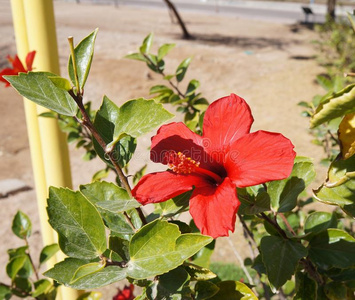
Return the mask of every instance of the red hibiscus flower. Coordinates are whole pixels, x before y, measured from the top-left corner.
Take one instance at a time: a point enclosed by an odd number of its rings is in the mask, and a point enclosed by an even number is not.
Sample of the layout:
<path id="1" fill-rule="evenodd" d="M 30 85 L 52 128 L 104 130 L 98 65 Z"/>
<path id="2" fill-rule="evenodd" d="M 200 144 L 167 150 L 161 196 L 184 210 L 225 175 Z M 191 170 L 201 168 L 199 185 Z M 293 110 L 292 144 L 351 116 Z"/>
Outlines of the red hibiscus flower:
<path id="1" fill-rule="evenodd" d="M 292 171 L 294 159 L 296 154 L 293 150 L 294 146 L 289 140 L 279 133 L 260 131 L 249 133 L 253 120 L 250 109 L 245 100 L 233 94 L 213 102 L 206 111 L 204 119 L 202 136 L 196 134 L 190 130 L 182 123 L 172 123 L 162 126 L 158 131 L 157 135 L 152 138 L 151 155 L 151 160 L 168 165 L 169 171 L 153 173 L 144 176 L 133 190 L 132 194 L 140 203 L 144 204 L 161 202 L 193 189 L 190 201 L 190 212 L 197 226 L 202 233 L 214 237 L 227 236 L 229 230 L 234 231 L 236 215 L 240 203 L 237 197 L 236 187 L 245 187 L 259 184 L 274 180 L 286 179 Z"/>
<path id="2" fill-rule="evenodd" d="M 32 51 L 27 54 L 26 59 L 26 69 L 16 54 L 14 58 L 13 58 L 9 56 L 7 57 L 8 61 L 12 64 L 12 68 L 6 68 L 0 71 L 0 81 L 4 82 L 6 87 L 10 85 L 3 77 L 3 75 L 16 75 L 21 72 L 27 73 L 28 71 L 32 71 L 32 66 L 36 51 Z"/>
<path id="3" fill-rule="evenodd" d="M 118 289 L 118 293 L 114 296 L 112 300 L 133 300 L 134 298 L 133 292 L 134 288 L 134 285 L 132 284 L 129 285 L 131 286 L 125 286 L 123 290 Z"/>

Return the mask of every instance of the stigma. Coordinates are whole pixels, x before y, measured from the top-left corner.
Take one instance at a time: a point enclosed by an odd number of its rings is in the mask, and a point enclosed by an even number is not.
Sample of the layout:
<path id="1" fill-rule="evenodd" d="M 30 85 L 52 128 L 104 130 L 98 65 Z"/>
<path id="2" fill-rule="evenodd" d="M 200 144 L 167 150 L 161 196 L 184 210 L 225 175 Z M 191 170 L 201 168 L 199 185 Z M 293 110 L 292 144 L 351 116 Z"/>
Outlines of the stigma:
<path id="1" fill-rule="evenodd" d="M 201 162 L 197 162 L 190 157 L 188 157 L 182 153 L 180 152 L 170 151 L 168 155 L 168 160 L 167 158 L 169 170 L 170 169 L 177 174 L 189 174 L 193 172 L 199 167 L 200 163 Z"/>

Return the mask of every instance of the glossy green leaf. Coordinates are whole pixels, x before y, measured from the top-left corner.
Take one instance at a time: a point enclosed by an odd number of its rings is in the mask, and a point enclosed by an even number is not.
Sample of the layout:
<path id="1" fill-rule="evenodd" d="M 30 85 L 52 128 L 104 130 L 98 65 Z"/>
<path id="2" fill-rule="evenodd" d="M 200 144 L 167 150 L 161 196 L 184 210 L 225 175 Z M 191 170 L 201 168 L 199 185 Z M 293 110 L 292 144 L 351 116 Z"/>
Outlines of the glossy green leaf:
<path id="1" fill-rule="evenodd" d="M 184 260 L 190 257 L 203 247 L 212 241 L 212 238 L 198 234 L 181 234 L 177 225 L 166 222 L 167 221 L 156 220 L 142 227 L 131 239 L 129 249 L 131 260 L 129 261 L 127 271 L 129 276 L 136 279 L 142 279 L 153 276 L 159 275 L 173 269 L 182 264 Z"/>
<path id="2" fill-rule="evenodd" d="M 219 290 L 219 288 L 214 283 L 207 281 L 198 281 L 195 286 L 195 299 L 198 300 L 202 300 L 209 299 L 216 294 Z"/>
<path id="3" fill-rule="evenodd" d="M 150 33 L 149 35 L 145 37 L 141 46 L 139 49 L 141 54 L 148 54 L 150 50 L 153 40 L 153 33 Z"/>
<path id="4" fill-rule="evenodd" d="M 80 296 L 80 297 L 76 299 L 79 300 L 102 300 L 103 298 L 102 299 L 102 294 L 101 292 L 93 291 L 92 292 L 88 292 L 81 295 Z"/>
<path id="5" fill-rule="evenodd" d="M 72 278 L 71 279 L 70 284 L 72 284 L 81 279 L 87 276 L 91 275 L 100 271 L 105 267 L 105 263 L 99 262 L 93 262 L 81 266 L 76 270 Z"/>
<path id="6" fill-rule="evenodd" d="M 237 190 L 238 198 L 241 201 L 241 205 L 238 211 L 241 215 L 242 214 L 252 215 L 271 210 L 270 209 L 270 198 L 269 194 L 265 191 L 261 191 L 259 192 L 255 195 L 251 192 L 249 188 L 238 188 Z"/>
<path id="7" fill-rule="evenodd" d="M 314 213 L 309 214 L 306 219 L 305 221 L 304 228 L 305 233 L 309 233 L 311 232 L 315 234 L 325 230 L 329 228 L 336 228 L 337 226 L 337 219 L 335 215 L 336 214 L 325 212 L 312 212 Z"/>
<path id="8" fill-rule="evenodd" d="M 27 73 L 19 73 L 19 75 L 13 76 L 4 76 L 17 91 L 21 95 L 39 105 L 54 111 L 60 114 L 68 116 L 75 116 L 77 111 L 77 105 L 71 96 L 64 90 L 55 86 L 55 85 L 47 76 L 56 76 L 55 74 L 44 72 L 29 72 Z"/>
<path id="9" fill-rule="evenodd" d="M 40 295 L 49 293 L 53 287 L 52 283 L 49 280 L 45 279 L 40 279 L 34 283 L 35 290 L 32 293 L 32 297 L 35 298 L 40 296 Z"/>
<path id="10" fill-rule="evenodd" d="M 167 201 L 159 203 L 161 210 L 160 215 L 166 217 L 171 217 L 181 213 L 188 210 L 189 202 L 190 196 L 191 198 L 192 191 L 189 191 L 173 198 Z"/>
<path id="11" fill-rule="evenodd" d="M 62 251 L 69 256 L 78 258 L 89 259 L 97 257 L 103 253 L 106 249 L 106 236 L 104 224 L 99 213 L 92 203 L 91 203 L 79 192 L 75 192 L 65 188 L 58 188 L 50 187 L 49 192 L 48 205 L 47 210 L 49 218 L 49 222 L 54 229 L 58 232 L 59 240 L 59 244 Z"/>
<path id="12" fill-rule="evenodd" d="M 71 83 L 65 78 L 58 76 L 48 76 L 48 77 L 57 88 L 63 89 L 67 91 L 70 91 L 72 88 Z"/>
<path id="13" fill-rule="evenodd" d="M 97 112 L 94 121 L 94 125 L 97 130 L 100 134 L 106 144 L 113 142 L 115 127 L 119 117 L 120 111 L 119 107 L 108 98 L 109 97 L 104 96 L 102 104 L 100 108 Z M 122 168 L 129 162 L 136 148 L 136 140 L 130 136 L 126 136 L 116 143 L 113 152 L 114 158 Z M 101 159 L 107 164 L 113 168 L 113 165 L 109 158 L 98 142 L 94 139 L 93 143 L 95 150 Z"/>
<path id="14" fill-rule="evenodd" d="M 158 53 L 157 60 L 159 61 L 163 59 L 175 46 L 175 44 L 164 44 L 158 49 Z"/>
<path id="15" fill-rule="evenodd" d="M 7 264 L 6 269 L 7 275 L 12 279 L 10 280 L 14 280 L 16 276 L 19 272 L 24 266 L 27 260 L 28 260 L 28 256 L 26 255 L 21 255 L 23 256 L 18 256 L 10 260 L 11 261 Z"/>
<path id="16" fill-rule="evenodd" d="M 207 299 L 216 300 L 226 299 L 231 300 L 257 300 L 257 297 L 255 295 L 248 286 L 238 281 L 223 281 L 216 284 L 219 289 L 219 290 L 215 295 Z"/>
<path id="17" fill-rule="evenodd" d="M 11 290 L 10 287 L 7 286 L 0 283 L 0 300 L 9 300 L 12 296 Z"/>
<path id="18" fill-rule="evenodd" d="M 210 270 L 206 268 L 194 264 L 188 263 L 184 263 L 183 267 L 184 267 L 191 277 L 191 280 L 198 280 L 196 281 L 205 280 L 209 280 L 217 277 L 217 275 Z"/>
<path id="19" fill-rule="evenodd" d="M 185 96 L 189 96 L 193 94 L 200 85 L 200 82 L 197 80 L 194 79 L 189 82 L 185 95 Z"/>
<path id="20" fill-rule="evenodd" d="M 57 253 L 60 249 L 58 244 L 50 244 L 52 245 L 48 245 L 43 248 L 40 254 L 40 256 L 39 260 L 40 264 L 42 264 L 46 262 Z"/>
<path id="21" fill-rule="evenodd" d="M 309 247 L 309 256 L 312 261 L 318 266 L 324 269 L 328 269 L 333 267 L 342 268 L 347 268 L 355 266 L 355 239 L 347 233 L 339 229 L 328 229 L 322 232 L 315 236 L 310 240 Z"/>
<path id="22" fill-rule="evenodd" d="M 67 258 L 61 262 L 56 264 L 53 268 L 44 273 L 44 275 L 72 288 L 81 290 L 98 288 L 112 283 L 124 279 L 126 276 L 126 269 L 121 268 L 117 266 L 108 266 L 97 272 L 88 275 L 83 277 L 72 283 L 71 282 L 73 276 L 76 271 L 81 267 L 91 262 L 90 261 L 73 258 Z"/>
<path id="23" fill-rule="evenodd" d="M 153 100 L 148 100 L 141 98 L 128 101 L 120 107 L 118 116 L 115 125 L 113 138 L 114 142 L 118 141 L 122 138 L 127 135 L 136 138 L 144 134 L 149 132 L 155 128 L 173 117 L 173 115 L 163 108 L 162 104 L 158 104 Z"/>
<path id="24" fill-rule="evenodd" d="M 342 116 L 355 111 L 355 83 L 346 87 L 342 90 L 332 95 L 320 103 L 316 110 L 315 114 L 311 118 L 310 123 L 310 127 L 313 128 L 323 123 Z"/>
<path id="25" fill-rule="evenodd" d="M 312 161 L 308 158 L 302 157 L 297 157 L 291 174 L 287 179 L 269 182 L 267 185 L 268 189 L 267 191 L 270 197 L 271 206 L 274 211 L 282 212 L 286 212 L 290 211 L 297 205 L 297 201 L 298 197 L 303 190 L 312 182 L 316 175 Z"/>
<path id="26" fill-rule="evenodd" d="M 312 279 L 308 277 L 307 273 L 303 273 L 300 272 L 296 273 L 296 294 L 293 299 L 294 300 L 315 299 L 317 299 L 317 283 Z"/>
<path id="27" fill-rule="evenodd" d="M 171 95 L 173 93 L 172 89 L 165 85 L 156 85 L 151 87 L 149 93 L 152 94 L 167 94 Z"/>
<path id="28" fill-rule="evenodd" d="M 103 201 L 97 202 L 95 205 L 101 209 L 114 213 L 118 213 L 122 212 L 139 207 L 142 205 L 134 199 L 129 199 L 131 200 L 119 200 Z"/>
<path id="29" fill-rule="evenodd" d="M 25 255 L 27 254 L 28 246 L 22 246 L 22 247 L 10 249 L 7 250 L 7 252 L 9 256 L 9 260 L 10 260 L 15 257 Z"/>
<path id="30" fill-rule="evenodd" d="M 192 262 L 197 265 L 203 267 L 208 268 L 210 264 L 210 260 L 212 255 L 214 251 L 215 245 L 216 243 L 214 239 L 212 242 L 204 247 L 195 254 L 192 258 Z"/>
<path id="31" fill-rule="evenodd" d="M 333 162 L 329 168 L 328 173 L 328 179 L 321 187 L 314 191 L 316 199 L 327 204 L 336 205 L 340 207 L 348 214 L 353 217 L 355 217 L 354 205 L 355 203 L 355 179 L 351 177 L 355 170 L 355 156 L 351 156 L 349 159 L 343 160 L 337 160 Z"/>
<path id="32" fill-rule="evenodd" d="M 93 57 L 94 49 L 94 45 L 98 29 L 95 29 L 91 34 L 86 37 L 75 47 L 74 52 L 76 63 L 78 79 L 81 90 L 85 84 L 90 70 Z M 73 65 L 72 56 L 70 56 L 68 64 L 68 72 L 71 80 L 74 86 L 76 86 L 76 82 Z"/>
<path id="33" fill-rule="evenodd" d="M 94 182 L 90 184 L 79 186 L 82 193 L 90 202 L 96 206 L 96 204 L 104 199 L 106 201 L 131 200 L 127 192 L 123 189 L 112 183 L 103 181 L 99 182 Z M 104 220 L 105 225 L 111 230 L 117 234 L 125 235 L 134 233 L 132 227 L 128 224 L 124 214 L 112 213 L 97 206 L 98 211 L 99 211 L 101 216 Z"/>
<path id="34" fill-rule="evenodd" d="M 144 55 L 143 55 L 140 53 L 132 53 L 130 54 L 129 54 L 125 56 L 124 57 L 124 58 L 136 60 L 147 62 L 147 60 Z"/>
<path id="35" fill-rule="evenodd" d="M 177 69 L 175 73 L 177 81 L 180 82 L 184 79 L 186 72 L 191 61 L 191 58 L 188 58 L 181 62 Z"/>
<path id="36" fill-rule="evenodd" d="M 22 239 L 27 239 L 31 234 L 32 226 L 31 222 L 29 218 L 26 214 L 21 211 L 18 211 L 15 216 L 12 223 L 12 230 L 15 235 Z"/>
<path id="37" fill-rule="evenodd" d="M 282 238 L 278 236 L 266 236 L 261 239 L 260 247 L 260 251 L 262 256 L 262 260 L 266 268 L 269 281 L 276 289 L 280 288 L 287 280 L 291 279 L 292 275 L 294 274 L 298 264 L 299 260 L 307 255 L 307 251 L 305 247 L 301 244 L 292 240 L 287 240 Z"/>

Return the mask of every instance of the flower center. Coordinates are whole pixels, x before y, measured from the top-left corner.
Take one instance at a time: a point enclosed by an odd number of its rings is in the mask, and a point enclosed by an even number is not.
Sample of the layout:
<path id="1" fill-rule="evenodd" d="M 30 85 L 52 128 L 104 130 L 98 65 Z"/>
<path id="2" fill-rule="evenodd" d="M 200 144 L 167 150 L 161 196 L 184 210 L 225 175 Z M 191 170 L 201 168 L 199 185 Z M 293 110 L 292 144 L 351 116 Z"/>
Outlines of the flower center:
<path id="1" fill-rule="evenodd" d="M 188 174 L 195 173 L 205 175 L 213 179 L 218 184 L 222 183 L 223 179 L 220 176 L 213 172 L 206 169 L 200 167 L 200 162 L 198 162 L 180 152 L 170 151 L 169 152 L 167 156 L 167 164 L 169 168 L 170 169 L 174 172 L 178 174 Z"/>

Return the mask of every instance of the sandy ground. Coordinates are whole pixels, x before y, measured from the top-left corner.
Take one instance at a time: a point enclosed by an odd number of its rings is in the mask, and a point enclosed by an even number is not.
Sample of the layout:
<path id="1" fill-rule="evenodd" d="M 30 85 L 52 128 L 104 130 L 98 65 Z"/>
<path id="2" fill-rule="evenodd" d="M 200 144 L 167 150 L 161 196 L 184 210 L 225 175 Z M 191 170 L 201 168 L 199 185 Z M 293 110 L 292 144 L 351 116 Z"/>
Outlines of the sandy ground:
<path id="1" fill-rule="evenodd" d="M 69 52 L 66 37 L 73 34 L 77 42 L 92 31 L 96 26 L 100 28 L 96 43 L 94 60 L 86 91 L 86 99 L 94 102 L 94 107 L 98 108 L 103 95 L 107 95 L 118 104 L 135 97 L 149 97 L 149 87 L 162 82 L 159 76 L 149 71 L 142 63 L 123 59 L 124 55 L 137 49 L 144 37 L 150 32 L 154 32 L 155 38 L 154 48 L 163 43 L 177 43 L 176 49 L 172 51 L 167 60 L 167 73 L 174 70 L 182 59 L 192 55 L 193 59 L 186 79 L 198 78 L 201 83 L 201 91 L 205 97 L 211 101 L 233 92 L 245 98 L 251 107 L 255 120 L 253 130 L 261 129 L 280 132 L 292 140 L 298 154 L 313 157 L 318 163 L 323 151 L 310 143 L 312 137 L 307 133 L 308 123 L 300 114 L 301 110 L 296 104 L 301 100 L 310 100 L 312 96 L 323 91 L 314 82 L 315 76 L 323 71 L 314 60 L 315 53 L 311 41 L 316 38 L 316 34 L 307 28 L 238 18 L 184 13 L 183 16 L 190 31 L 196 39 L 187 41 L 180 39 L 180 28 L 172 23 L 167 12 L 163 10 L 142 10 L 136 8 L 81 5 L 57 2 L 55 6 L 59 49 L 62 74 L 66 74 L 66 63 Z M 22 99 L 10 88 L 0 87 L 0 108 L 1 114 L 0 125 L 0 180 L 17 177 L 33 188 L 33 181 Z M 5 274 L 5 265 L 7 260 L 6 249 L 21 245 L 21 241 L 10 234 L 10 229 L 13 216 L 19 208 L 30 216 L 34 224 L 34 234 L 30 241 L 36 257 L 41 241 L 35 193 L 32 189 L 0 200 L 0 232 L 2 239 L 0 246 L 0 281 L 8 281 Z M 0 0 L 0 69 L 6 65 L 5 55 L 16 54 L 10 6 L 7 0 Z M 74 187 L 89 182 L 92 174 L 103 166 L 99 160 L 88 163 L 81 161 L 81 152 L 70 147 Z M 236 262 L 228 243 L 225 239 L 219 239 L 213 259 Z M 140 141 L 142 145 L 138 151 L 135 166 L 148 162 L 148 153 L 144 150 L 149 144 L 149 137 L 145 136 Z M 239 233 L 231 236 L 238 249 L 245 249 Z M 324 176 L 324 172 L 318 175 L 318 183 Z M 237 223 L 236 232 L 242 232 L 240 227 Z M 154 166 L 150 163 L 149 170 L 153 170 Z"/>

